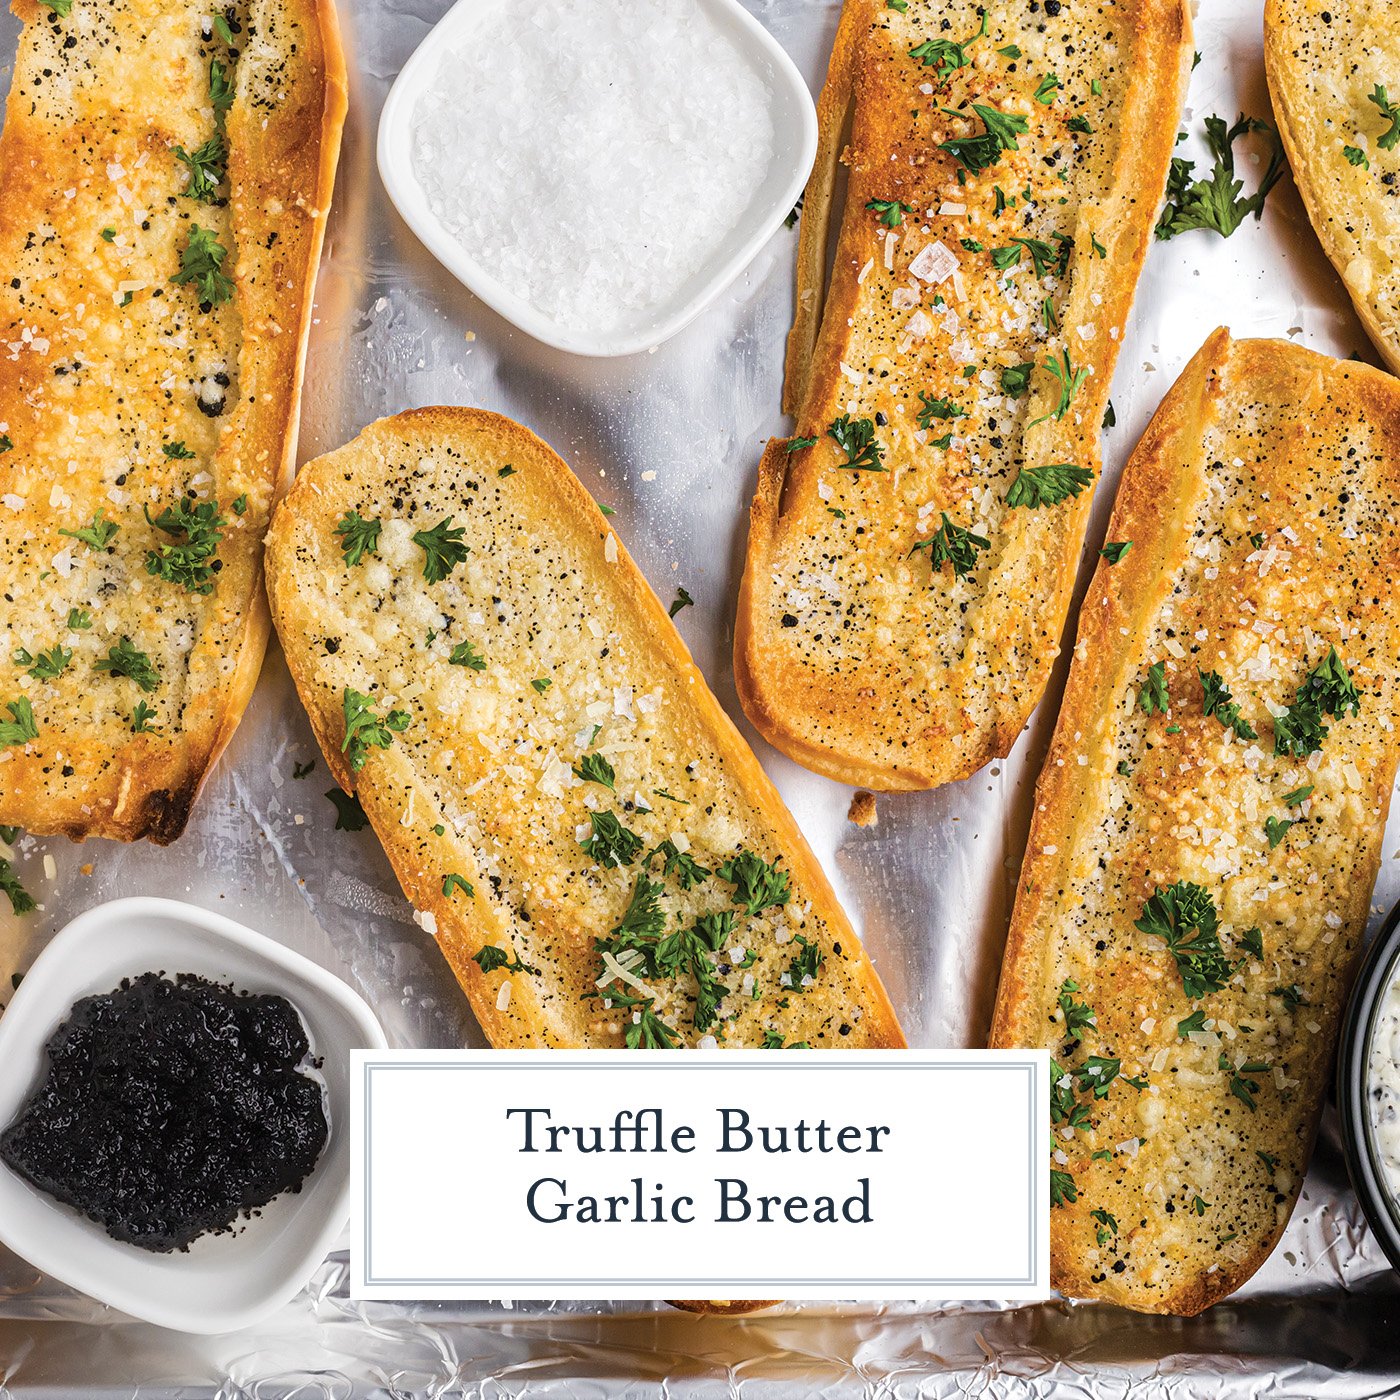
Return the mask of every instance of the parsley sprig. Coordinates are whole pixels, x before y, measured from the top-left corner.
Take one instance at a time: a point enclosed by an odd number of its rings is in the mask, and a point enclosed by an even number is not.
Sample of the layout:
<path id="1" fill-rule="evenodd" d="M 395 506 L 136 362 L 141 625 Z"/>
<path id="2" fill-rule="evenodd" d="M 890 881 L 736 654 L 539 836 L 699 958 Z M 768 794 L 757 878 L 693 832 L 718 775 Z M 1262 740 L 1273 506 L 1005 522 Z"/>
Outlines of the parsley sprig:
<path id="1" fill-rule="evenodd" d="M 348 687 L 343 692 L 343 710 L 345 734 L 341 747 L 352 772 L 360 772 L 364 767 L 371 749 L 389 749 L 394 733 L 401 733 L 409 726 L 410 716 L 406 711 L 394 709 L 382 718 L 376 713 L 370 696 Z"/>
<path id="2" fill-rule="evenodd" d="M 1222 726 L 1233 731 L 1240 739 L 1249 740 L 1257 739 L 1257 732 L 1241 717 L 1239 704 L 1233 700 L 1231 693 L 1220 675 L 1215 672 L 1198 671 L 1203 690 L 1203 715 L 1214 716 Z"/>
<path id="3" fill-rule="evenodd" d="M 988 13 L 984 8 L 981 18 L 981 24 L 977 33 L 962 41 L 953 41 L 941 38 L 925 40 L 909 49 L 909 56 L 921 62 L 925 67 L 934 69 L 932 76 L 940 84 L 944 83 L 959 69 L 969 65 L 970 61 L 966 51 L 969 46 L 988 32 Z"/>
<path id="4" fill-rule="evenodd" d="M 1400 144 L 1400 103 L 1393 102 L 1389 99 L 1386 87 L 1376 83 L 1367 99 L 1379 109 L 1380 114 L 1390 123 L 1388 129 L 1377 138 L 1377 145 L 1382 149 L 1390 150 Z"/>
<path id="5" fill-rule="evenodd" d="M 871 418 L 853 418 L 844 414 L 837 417 L 826 432 L 846 455 L 847 460 L 840 464 L 842 468 L 858 471 L 884 471 L 883 460 L 885 449 L 875 436 L 875 426 Z"/>
<path id="6" fill-rule="evenodd" d="M 226 177 L 227 149 L 222 131 L 217 131 L 191 153 L 178 144 L 173 149 L 173 154 L 188 170 L 190 175 L 183 195 L 200 202 L 213 203 L 217 197 L 218 187 Z"/>
<path id="7" fill-rule="evenodd" d="M 1191 882 L 1179 880 L 1164 889 L 1159 889 L 1146 901 L 1142 916 L 1134 925 L 1139 931 L 1164 939 L 1180 973 L 1187 996 L 1194 1000 L 1224 989 L 1239 964 L 1226 958 L 1219 937 L 1218 915 L 1209 891 Z"/>
<path id="8" fill-rule="evenodd" d="M 1284 171 L 1283 150 L 1275 129 L 1266 122 L 1240 115 L 1235 124 L 1227 128 L 1224 119 L 1216 115 L 1205 118 L 1206 141 L 1215 160 L 1210 176 L 1203 180 L 1194 180 L 1195 163 L 1182 157 L 1172 157 L 1167 185 L 1166 202 L 1154 232 L 1157 240 L 1167 240 L 1192 229 L 1211 229 L 1223 237 L 1231 235 L 1249 214 L 1260 220 L 1266 198 Z M 1238 138 L 1253 132 L 1267 133 L 1272 151 L 1263 175 L 1254 194 L 1241 199 L 1243 183 L 1235 177 L 1233 146 Z"/>
<path id="9" fill-rule="evenodd" d="M 909 554 L 928 549 L 932 573 L 937 573 L 945 563 L 951 565 L 955 577 L 963 577 L 975 569 L 979 552 L 990 549 L 990 540 L 953 523 L 947 513 L 942 512 L 940 526 L 930 538 L 915 543 L 910 549 Z"/>
<path id="10" fill-rule="evenodd" d="M 734 903 L 743 905 L 745 914 L 751 917 L 770 907 L 785 905 L 791 897 L 790 876 L 746 848 L 716 869 L 720 878 L 735 884 Z"/>
<path id="11" fill-rule="evenodd" d="M 5 707 L 10 716 L 9 720 L 0 721 L 0 748 L 9 747 L 28 742 L 38 737 L 38 730 L 34 719 L 31 702 L 28 698 L 21 698 L 14 701 L 6 702 Z"/>
<path id="12" fill-rule="evenodd" d="M 356 510 L 349 510 L 339 520 L 334 531 L 340 537 L 340 546 L 346 565 L 352 567 L 360 563 L 365 554 L 376 554 L 382 527 L 381 521 L 373 518 L 364 518 Z"/>
<path id="13" fill-rule="evenodd" d="M 117 676 L 132 679 L 142 691 L 149 693 L 156 690 L 160 683 L 159 673 L 146 653 L 137 649 L 128 637 L 122 637 L 118 644 L 110 648 L 106 656 L 96 661 L 96 669 Z"/>
<path id="14" fill-rule="evenodd" d="M 1077 497 L 1093 480 L 1092 470 L 1067 463 L 1055 463 L 1032 468 L 1022 466 L 1005 499 L 1009 507 L 1024 507 L 1033 509 L 1056 504 L 1070 497 Z"/>
<path id="15" fill-rule="evenodd" d="M 1051 357 L 1046 360 L 1043 367 L 1056 379 L 1059 389 L 1058 403 L 1050 411 L 1030 421 L 1029 427 L 1053 418 L 1056 422 L 1062 420 L 1090 371 L 1088 367 L 1074 368 L 1069 351 L 1066 347 L 1061 352 L 1059 358 Z"/>
<path id="16" fill-rule="evenodd" d="M 996 164 L 1004 151 L 1019 150 L 1017 137 L 1028 132 L 1028 120 L 1021 115 L 1002 112 L 998 109 L 975 103 L 971 109 L 983 123 L 984 131 L 975 135 L 951 139 L 940 144 L 938 148 L 951 154 L 965 172 L 976 174 Z M 949 115 L 966 118 L 967 112 L 943 109 Z"/>
<path id="17" fill-rule="evenodd" d="M 196 288 L 201 308 L 207 310 L 231 299 L 235 284 L 222 270 L 228 255 L 227 249 L 218 242 L 214 231 L 192 223 L 186 245 L 181 254 L 181 269 L 169 279 L 174 284 L 193 283 Z"/>
<path id="18" fill-rule="evenodd" d="M 214 576 L 222 567 L 216 555 L 226 521 L 213 501 L 197 501 L 193 492 L 189 492 L 174 506 L 168 506 L 155 518 L 143 507 L 149 525 L 177 539 L 174 543 L 160 545 L 146 554 L 146 569 L 149 574 L 181 586 L 191 593 L 208 596 L 214 589 Z"/>
<path id="19" fill-rule="evenodd" d="M 411 538 L 424 552 L 424 577 L 430 584 L 439 582 L 446 578 L 458 564 L 466 561 L 470 548 L 464 543 L 465 527 L 453 527 L 453 517 L 449 515 L 432 528 L 415 532 Z"/>
<path id="20" fill-rule="evenodd" d="M 1361 695 L 1335 648 L 1330 646 L 1327 655 L 1306 677 L 1284 714 L 1274 719 L 1275 754 L 1303 758 L 1320 749 L 1329 731 L 1322 721 L 1325 716 L 1338 718 L 1349 712 L 1354 715 L 1360 711 Z"/>

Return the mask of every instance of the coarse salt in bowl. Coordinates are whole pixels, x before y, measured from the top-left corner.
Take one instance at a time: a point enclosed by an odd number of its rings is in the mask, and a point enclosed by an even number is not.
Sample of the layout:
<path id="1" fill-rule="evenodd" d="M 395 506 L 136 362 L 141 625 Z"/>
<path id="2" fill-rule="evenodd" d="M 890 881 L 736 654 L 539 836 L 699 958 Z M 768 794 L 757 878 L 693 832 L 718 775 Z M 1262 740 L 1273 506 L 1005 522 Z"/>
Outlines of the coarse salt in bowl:
<path id="1" fill-rule="evenodd" d="M 650 0 L 646 7 L 620 6 L 613 0 L 536 0 L 524 7 L 501 0 L 459 0 L 404 66 L 387 99 L 379 126 L 378 162 L 389 196 L 421 241 L 476 295 L 527 333 L 558 348 L 589 355 L 625 355 L 652 348 L 680 330 L 728 285 L 790 213 L 810 170 L 817 141 L 815 113 L 805 83 L 782 49 L 736 0 Z"/>

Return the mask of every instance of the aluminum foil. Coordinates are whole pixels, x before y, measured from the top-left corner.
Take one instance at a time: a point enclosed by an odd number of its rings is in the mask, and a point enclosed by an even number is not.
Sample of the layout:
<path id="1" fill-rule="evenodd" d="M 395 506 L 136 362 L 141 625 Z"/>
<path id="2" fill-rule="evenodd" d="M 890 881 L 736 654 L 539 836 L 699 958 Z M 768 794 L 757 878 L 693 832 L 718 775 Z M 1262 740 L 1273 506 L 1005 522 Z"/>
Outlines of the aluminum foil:
<path id="1" fill-rule="evenodd" d="M 986 1031 L 1038 766 L 1047 745 L 1068 656 L 1012 755 L 965 782 L 932 793 L 880 798 L 878 826 L 848 825 L 850 791 L 798 768 L 755 738 L 736 704 L 728 655 L 749 498 L 763 441 L 786 425 L 777 411 L 784 339 L 791 313 L 795 232 L 782 230 L 708 313 L 655 353 L 610 362 L 578 359 L 542 348 L 483 307 L 432 260 L 389 207 L 374 164 L 374 128 L 387 87 L 449 0 L 339 0 L 352 73 L 351 109 L 318 296 L 301 429 L 303 458 L 341 444 L 375 416 L 433 403 L 475 404 L 519 418 L 554 445 L 615 517 L 619 532 L 663 598 L 683 584 L 697 601 L 676 620 L 711 685 L 757 747 L 874 954 L 913 1045 L 979 1045 Z M 1367 1229 L 1347 1181 L 1330 1112 L 1296 1214 L 1272 1259 L 1237 1297 L 1194 1320 L 1144 1318 L 1097 1305 L 794 1305 L 748 1320 L 700 1319 L 639 1305 L 351 1304 L 343 1249 L 327 1260 L 306 1292 L 266 1324 L 221 1338 L 184 1337 L 129 1320 L 72 1293 L 0 1250 L 0 1395 L 275 1396 L 882 1396 L 1367 1396 L 1400 1393 L 1400 1287 Z M 371 833 L 336 832 L 328 778 L 275 647 L 251 707 L 182 839 L 168 850 L 21 839 L 19 864 L 41 912 L 0 922 L 0 998 L 57 927 L 96 901 L 134 893 L 168 894 L 218 909 L 270 933 L 351 981 L 374 1005 L 394 1046 L 481 1045 L 482 1036 L 431 940 L 417 928 Z M 1152 248 L 1119 362 L 1090 548 L 1100 543 L 1118 471 L 1161 396 L 1213 325 L 1375 358 L 1286 178 L 1257 225 L 1251 218 L 1229 241 L 1198 231 Z M 1195 155 L 1205 114 L 1268 116 L 1258 0 L 1201 0 L 1184 154 Z M 744 0 L 818 88 L 836 25 L 839 0 Z M 1377 915 L 1400 895 L 1400 822 L 1392 821 L 1374 904 Z M 17 24 L 0 18 L 0 58 L 11 59 Z M 930 1201 L 926 1230 L 957 1203 Z M 1241 170 L 1251 187 L 1261 166 L 1257 148 Z M 294 779 L 294 764 L 316 758 L 310 777 Z"/>

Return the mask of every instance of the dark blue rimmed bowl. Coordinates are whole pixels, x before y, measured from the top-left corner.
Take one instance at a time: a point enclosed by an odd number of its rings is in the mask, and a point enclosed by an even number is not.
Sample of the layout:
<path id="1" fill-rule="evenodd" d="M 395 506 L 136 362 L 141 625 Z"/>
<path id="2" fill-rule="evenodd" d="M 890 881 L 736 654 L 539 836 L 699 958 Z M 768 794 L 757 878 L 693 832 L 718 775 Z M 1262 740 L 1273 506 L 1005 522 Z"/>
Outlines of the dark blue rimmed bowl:
<path id="1" fill-rule="evenodd" d="M 1400 969 L 1400 903 L 1393 907 L 1362 961 L 1342 1025 L 1337 1064 L 1337 1095 L 1342 1135 L 1349 1175 L 1368 1222 L 1393 1267 L 1400 1271 L 1400 1206 L 1387 1189 L 1371 1131 L 1368 1076 L 1371 1040 L 1380 1003 Z"/>

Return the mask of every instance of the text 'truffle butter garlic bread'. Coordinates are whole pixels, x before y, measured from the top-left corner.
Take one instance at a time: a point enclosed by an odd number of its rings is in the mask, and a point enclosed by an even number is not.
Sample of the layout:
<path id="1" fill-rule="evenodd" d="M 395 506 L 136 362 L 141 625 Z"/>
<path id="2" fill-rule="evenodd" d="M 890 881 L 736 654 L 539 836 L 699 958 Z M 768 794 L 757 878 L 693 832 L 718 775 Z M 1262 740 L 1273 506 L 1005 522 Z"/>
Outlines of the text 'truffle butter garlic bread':
<path id="1" fill-rule="evenodd" d="M 1400 7 L 1390 0 L 1266 0 L 1264 60 L 1277 123 L 1297 185 L 1319 240 L 1344 282 L 1364 325 L 1390 368 L 1400 374 Z"/>
<path id="2" fill-rule="evenodd" d="M 16 0 L 23 27 L 0 145 L 0 546 L 0 822 L 43 833 L 172 841 L 183 829 L 201 781 L 236 727 L 256 680 L 269 627 L 261 581 L 262 541 L 274 501 L 293 469 L 302 357 L 345 106 L 344 66 L 331 0 L 238 0 L 226 7 L 172 0 Z"/>
<path id="3" fill-rule="evenodd" d="M 593 501 L 555 453 L 525 428 L 489 412 L 435 407 L 378 421 L 347 446 L 307 464 L 273 520 L 266 567 L 274 621 L 302 701 L 336 780 L 357 795 L 424 927 L 434 933 L 493 1045 L 514 1047 L 901 1046 L 903 1039 L 882 987 L 812 854 L 753 755 L 705 685 L 667 615 Z"/>
<path id="4" fill-rule="evenodd" d="M 880 789 L 928 788 L 966 775 L 1009 749 L 1045 686 L 1064 621 L 1100 459 L 1099 438 L 1116 352 L 1164 187 L 1192 50 L 1185 0 L 1043 7 L 967 0 L 847 0 L 820 105 L 821 143 L 803 211 L 796 322 L 789 343 L 784 407 L 796 416 L 796 438 L 770 441 L 760 468 L 736 629 L 736 678 L 742 705 L 765 738 L 808 767 L 837 779 Z M 821 296 L 835 176 L 849 119 L 849 183 L 829 289 Z"/>
<path id="5" fill-rule="evenodd" d="M 1397 760 L 1397 656 L 1400 652 L 1400 381 L 1278 341 L 1235 341 L 1216 331 L 1164 399 L 1124 473 L 1102 559 L 1084 605 L 1061 715 L 1042 775 L 1000 985 L 991 1043 L 1052 1049 L 1052 1264 L 1056 1285 L 1070 1296 L 1102 1298 L 1140 1310 L 1193 1315 L 1238 1287 L 1265 1260 L 1291 1213 L 1310 1155 L 1343 1002 L 1366 921 Z"/>

